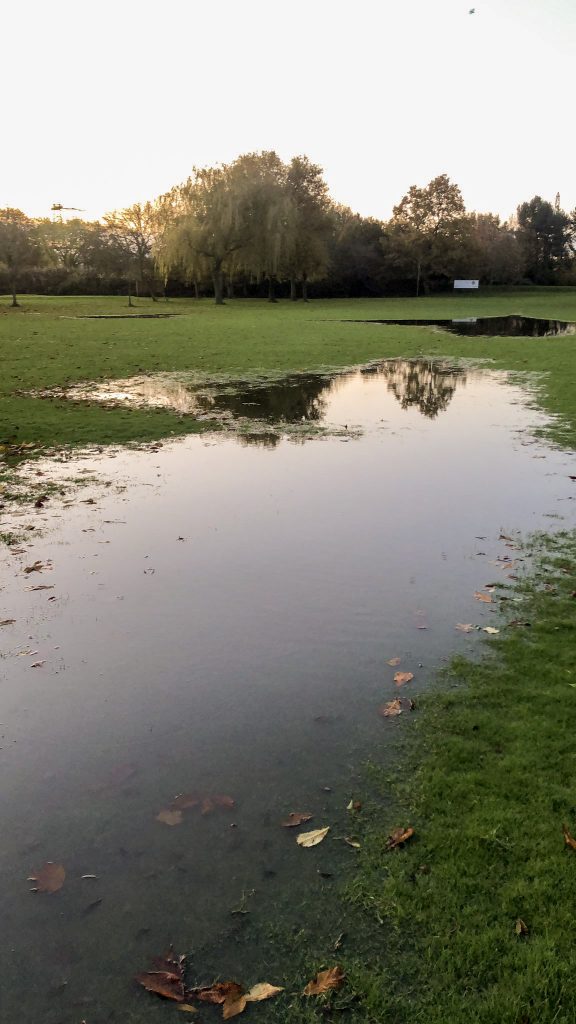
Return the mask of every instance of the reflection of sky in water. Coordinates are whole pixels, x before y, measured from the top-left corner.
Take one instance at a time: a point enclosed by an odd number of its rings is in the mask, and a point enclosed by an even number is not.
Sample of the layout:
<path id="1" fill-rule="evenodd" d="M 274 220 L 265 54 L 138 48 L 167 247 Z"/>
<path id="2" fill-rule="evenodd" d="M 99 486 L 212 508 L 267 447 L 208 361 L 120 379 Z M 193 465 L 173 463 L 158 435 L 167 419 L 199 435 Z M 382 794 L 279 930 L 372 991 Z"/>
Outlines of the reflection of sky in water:
<path id="1" fill-rule="evenodd" d="M 520 554 L 498 539 L 501 532 L 574 525 L 573 459 L 517 432 L 545 418 L 527 407 L 524 393 L 499 374 L 466 373 L 466 380 L 444 376 L 433 392 L 444 395 L 438 416 L 425 415 L 407 370 L 397 366 L 395 374 L 355 372 L 321 391 L 327 423 L 363 425 L 361 438 L 327 437 L 296 446 L 280 439 L 275 448 L 240 446 L 228 436 L 191 437 L 165 443 L 159 450 L 107 452 L 59 467 L 38 463 L 49 475 L 95 468 L 113 483 L 96 491 L 97 505 L 76 504 L 64 510 L 53 501 L 19 521 L 49 528 L 20 558 L 3 553 L 3 608 L 17 624 L 2 631 L 0 807 L 7 823 L 0 856 L 4 879 L 0 899 L 6 941 L 2 952 L 3 1010 L 7 1020 L 102 1020 L 134 1014 L 145 1024 L 163 1010 L 149 996 L 136 1003 L 130 977 L 172 941 L 178 949 L 195 949 L 195 969 L 212 977 L 227 968 L 250 980 L 255 970 L 249 930 L 240 943 L 229 911 L 252 888 L 250 927 L 270 918 L 300 928 L 304 905 L 322 908 L 317 867 L 342 875 L 351 852 L 335 840 L 305 854 L 277 823 L 291 810 L 310 810 L 316 826 L 332 824 L 335 836 L 348 834 L 347 802 L 360 788 L 353 768 L 370 756 L 385 758 L 397 729 L 377 716 L 376 707 L 396 694 L 387 660 L 396 655 L 415 678 L 404 691 L 412 697 L 424 689 L 447 654 L 472 648 L 478 639 L 455 632 L 455 622 L 496 623 L 495 608 L 474 601 L 473 592 L 507 576 L 499 556 Z M 154 817 L 177 792 L 230 793 L 238 803 L 233 815 L 191 816 L 175 829 L 160 825 Z M 26 875 L 48 859 L 63 861 L 69 874 L 63 892 L 42 900 L 27 893 Z M 33 593 L 21 568 L 39 558 L 55 566 L 31 581 L 54 585 L 54 591 Z M 106 784 L 116 766 L 129 764 L 137 769 L 124 785 Z M 430 408 L 430 378 L 420 378 L 424 411 Z M 30 648 L 45 666 L 33 671 L 21 650 Z M 47 1002 L 46 993 L 66 983 L 56 1002 Z M 514 605 L 503 609 L 505 621 L 519 615 Z M 84 872 L 100 875 L 95 883 L 79 881 Z M 86 915 L 86 905 L 102 896 L 102 904 Z M 35 985 L 22 985 L 22 963 Z"/>
<path id="2" fill-rule="evenodd" d="M 454 319 L 399 319 L 348 321 L 343 322 L 359 322 L 386 325 L 414 326 L 441 329 L 460 336 L 483 337 L 547 337 L 576 334 L 576 323 L 515 315 L 505 316 L 473 317 Z"/>

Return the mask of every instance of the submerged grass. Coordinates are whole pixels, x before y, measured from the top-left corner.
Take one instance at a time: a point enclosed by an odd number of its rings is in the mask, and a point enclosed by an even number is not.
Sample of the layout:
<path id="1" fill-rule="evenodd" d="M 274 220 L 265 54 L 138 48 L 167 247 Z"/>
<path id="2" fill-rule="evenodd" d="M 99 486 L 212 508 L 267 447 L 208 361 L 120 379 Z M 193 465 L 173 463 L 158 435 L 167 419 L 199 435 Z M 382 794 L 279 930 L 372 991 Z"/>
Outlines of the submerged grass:
<path id="1" fill-rule="evenodd" d="M 341 367 L 380 358 L 431 356 L 487 360 L 496 368 L 541 373 L 539 402 L 559 419 L 553 430 L 556 440 L 576 444 L 576 370 L 574 358 L 575 337 L 537 338 L 461 338 L 436 329 L 341 322 L 350 319 L 480 316 L 513 313 L 576 320 L 576 288 L 495 290 L 478 296 L 449 296 L 415 299 L 324 300 L 305 304 L 283 303 L 273 306 L 261 301 L 240 300 L 218 309 L 207 300 L 171 300 L 166 308 L 182 315 L 167 319 L 80 319 L 94 314 L 127 313 L 126 300 L 118 297 L 23 297 L 21 310 L 0 305 L 0 443 L 66 444 L 121 443 L 213 429 L 212 425 L 166 410 L 104 408 L 96 403 L 30 397 L 28 391 L 63 387 L 78 382 L 161 372 L 191 372 L 211 377 L 238 378 Z M 135 312 L 162 312 L 166 305 L 141 299 Z"/>
<path id="2" fill-rule="evenodd" d="M 358 874 L 348 890 L 349 900 L 389 927 L 386 944 L 388 979 L 383 992 L 371 975 L 357 983 L 376 1020 L 438 1024 L 554 1024 L 576 1020 L 574 921 L 576 852 L 564 843 L 562 826 L 576 833 L 576 671 L 574 659 L 576 631 L 576 534 L 537 537 L 534 575 L 518 588 L 522 603 L 506 604 L 507 621 L 517 617 L 531 625 L 508 627 L 491 643 L 489 656 L 477 662 L 455 660 L 436 693 L 423 701 L 407 760 L 392 781 L 378 768 L 371 769 L 371 779 L 386 794 L 395 786 L 397 803 L 394 818 L 380 823 L 375 815 L 369 817 Z M 383 848 L 391 827 L 411 822 L 417 835 L 404 849 L 386 853 Z"/>

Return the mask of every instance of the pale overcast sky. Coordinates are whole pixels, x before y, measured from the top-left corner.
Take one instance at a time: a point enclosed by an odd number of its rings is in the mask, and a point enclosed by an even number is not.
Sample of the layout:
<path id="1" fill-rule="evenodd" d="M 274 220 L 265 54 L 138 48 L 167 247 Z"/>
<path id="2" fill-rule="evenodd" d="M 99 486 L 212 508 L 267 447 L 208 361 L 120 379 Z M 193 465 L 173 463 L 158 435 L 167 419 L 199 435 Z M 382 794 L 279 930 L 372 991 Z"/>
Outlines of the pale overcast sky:
<path id="1" fill-rule="evenodd" d="M 576 207 L 574 107 L 576 36 L 576 0 L 479 0 L 475 14 L 468 13 L 476 0 L 353 0 L 207 0 L 99 0 L 21 0 L 3 11 L 0 74 L 4 104 L 0 174 L 0 206 L 17 206 L 32 215 L 48 215 L 52 202 L 85 208 L 87 217 L 155 196 L 186 177 L 192 166 L 232 160 L 238 153 L 273 148 L 284 158 L 303 152 L 322 165 L 333 196 L 363 214 L 385 218 L 412 183 L 423 184 L 444 171 L 461 186 L 468 208 L 510 214 L 519 202 L 538 193 L 552 201 L 559 190 L 564 208 Z"/>

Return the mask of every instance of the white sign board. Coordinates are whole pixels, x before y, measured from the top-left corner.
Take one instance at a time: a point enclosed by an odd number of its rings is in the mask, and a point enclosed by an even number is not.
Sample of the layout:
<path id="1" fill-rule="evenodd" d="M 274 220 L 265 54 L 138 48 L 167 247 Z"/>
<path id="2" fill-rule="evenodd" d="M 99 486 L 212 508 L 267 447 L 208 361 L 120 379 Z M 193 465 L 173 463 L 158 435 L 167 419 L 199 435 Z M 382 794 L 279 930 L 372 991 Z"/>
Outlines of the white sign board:
<path id="1" fill-rule="evenodd" d="M 471 280 L 454 280 L 454 289 L 479 289 L 479 280 Z"/>

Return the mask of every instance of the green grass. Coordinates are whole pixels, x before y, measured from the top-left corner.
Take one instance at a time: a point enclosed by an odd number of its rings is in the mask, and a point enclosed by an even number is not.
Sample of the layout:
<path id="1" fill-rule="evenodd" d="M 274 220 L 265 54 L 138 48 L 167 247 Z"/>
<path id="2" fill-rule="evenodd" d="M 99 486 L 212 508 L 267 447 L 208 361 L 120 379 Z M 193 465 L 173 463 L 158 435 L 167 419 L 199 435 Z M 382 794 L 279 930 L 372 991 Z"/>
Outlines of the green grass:
<path id="1" fill-rule="evenodd" d="M 573 354 L 576 339 L 466 339 L 427 329 L 338 322 L 345 318 L 430 317 L 516 313 L 576 320 L 576 289 L 540 289 L 500 291 L 478 296 L 451 296 L 416 299 L 328 300 L 299 304 L 236 300 L 219 309 L 207 300 L 139 301 L 134 312 L 172 312 L 184 315 L 165 320 L 86 320 L 74 318 L 96 313 L 129 313 L 124 297 L 59 298 L 23 296 L 21 309 L 12 310 L 0 299 L 0 440 L 41 445 L 105 443 L 152 439 L 206 429 L 206 425 L 164 410 L 106 409 L 98 405 L 28 397 L 25 393 L 31 389 L 60 388 L 74 382 L 164 371 L 193 371 L 203 375 L 245 376 L 350 365 L 378 358 L 426 355 L 491 360 L 495 367 L 546 374 L 541 385 L 540 403 L 563 420 L 556 429 L 556 439 L 576 443 L 576 370 Z"/>
<path id="2" fill-rule="evenodd" d="M 490 645 L 490 655 L 478 662 L 455 661 L 434 695 L 418 711 L 418 724 L 409 723 L 411 753 L 392 782 L 398 795 L 394 816 L 381 822 L 374 813 L 369 817 L 359 873 L 349 889 L 349 899 L 392 928 L 386 939 L 388 978 L 386 991 L 372 993 L 374 1020 L 434 1024 L 554 1024 L 576 1021 L 574 918 L 576 852 L 564 844 L 562 824 L 576 834 L 576 670 L 574 659 L 576 636 L 576 535 L 539 538 L 534 576 L 519 589 L 525 602 L 504 607 L 504 622 L 519 616 L 532 626 L 506 629 Z M 391 826 L 410 822 L 417 834 L 405 849 L 384 853 L 384 842 Z M 391 781 L 377 768 L 370 773 L 389 801 Z M 525 922 L 527 935 L 516 934 L 517 920 Z"/>

